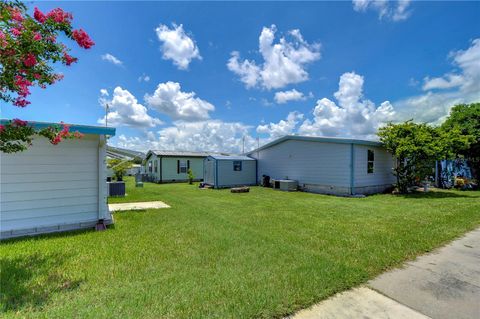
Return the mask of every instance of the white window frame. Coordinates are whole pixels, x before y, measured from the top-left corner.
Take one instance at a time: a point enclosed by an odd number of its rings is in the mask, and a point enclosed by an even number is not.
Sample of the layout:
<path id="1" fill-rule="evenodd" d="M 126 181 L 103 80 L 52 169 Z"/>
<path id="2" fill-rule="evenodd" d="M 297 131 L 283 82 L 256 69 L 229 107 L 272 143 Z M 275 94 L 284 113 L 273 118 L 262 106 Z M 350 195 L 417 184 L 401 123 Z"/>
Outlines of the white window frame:
<path id="1" fill-rule="evenodd" d="M 187 173 L 188 169 L 188 165 L 187 160 L 179 160 L 179 173 L 182 174 Z"/>
<path id="2" fill-rule="evenodd" d="M 370 149 L 368 149 L 367 152 L 367 174 L 374 174 L 375 170 L 375 154 L 374 150 Z M 370 154 L 372 154 L 373 159 L 370 159 Z"/>

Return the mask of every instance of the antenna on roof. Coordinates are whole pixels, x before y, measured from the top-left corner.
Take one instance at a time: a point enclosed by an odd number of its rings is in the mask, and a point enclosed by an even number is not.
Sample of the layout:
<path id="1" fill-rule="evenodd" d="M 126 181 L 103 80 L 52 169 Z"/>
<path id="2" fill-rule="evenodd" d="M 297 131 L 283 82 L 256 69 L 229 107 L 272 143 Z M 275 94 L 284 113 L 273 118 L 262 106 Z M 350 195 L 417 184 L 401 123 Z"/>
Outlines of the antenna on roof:
<path id="1" fill-rule="evenodd" d="M 108 119 L 109 105 L 110 104 L 106 103 L 105 110 L 105 127 L 109 126 L 108 125 Z"/>
<path id="2" fill-rule="evenodd" d="M 246 153 L 244 152 L 245 146 L 245 136 L 243 136 L 242 139 L 242 154 Z"/>

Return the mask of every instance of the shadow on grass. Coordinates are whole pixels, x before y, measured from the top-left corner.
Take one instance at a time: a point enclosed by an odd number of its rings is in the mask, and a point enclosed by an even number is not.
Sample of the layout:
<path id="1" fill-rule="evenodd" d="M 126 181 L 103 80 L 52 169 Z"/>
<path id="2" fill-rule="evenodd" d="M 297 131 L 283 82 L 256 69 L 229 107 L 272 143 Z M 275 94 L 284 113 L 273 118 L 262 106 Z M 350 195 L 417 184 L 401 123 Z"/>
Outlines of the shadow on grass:
<path id="1" fill-rule="evenodd" d="M 47 302 L 54 293 L 63 292 L 75 289 L 81 284 L 82 280 L 67 277 L 61 267 L 70 256 L 57 253 L 55 254 L 46 254 L 36 253 L 32 255 L 24 255 L 13 258 L 4 258 L 0 259 L 1 278 L 0 287 L 0 311 L 4 312 L 11 311 L 18 311 L 24 308 L 41 308 L 43 304 Z"/>
<path id="2" fill-rule="evenodd" d="M 458 192 L 448 191 L 439 191 L 421 192 L 417 191 L 409 194 L 400 194 L 396 196 L 398 196 L 410 199 L 433 199 L 456 198 L 480 198 L 480 192 L 478 191 L 468 191 L 468 194 L 463 194 Z"/>

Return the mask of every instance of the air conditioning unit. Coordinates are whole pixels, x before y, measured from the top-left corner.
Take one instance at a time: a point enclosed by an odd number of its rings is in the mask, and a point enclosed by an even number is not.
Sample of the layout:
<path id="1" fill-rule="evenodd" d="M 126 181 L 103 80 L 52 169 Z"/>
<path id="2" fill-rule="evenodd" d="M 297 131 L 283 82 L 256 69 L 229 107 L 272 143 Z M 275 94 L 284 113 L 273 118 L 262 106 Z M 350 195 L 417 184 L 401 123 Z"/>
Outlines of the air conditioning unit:
<path id="1" fill-rule="evenodd" d="M 296 191 L 298 187 L 298 182 L 294 180 L 272 180 L 272 183 L 273 189 L 278 189 L 284 191 Z"/>

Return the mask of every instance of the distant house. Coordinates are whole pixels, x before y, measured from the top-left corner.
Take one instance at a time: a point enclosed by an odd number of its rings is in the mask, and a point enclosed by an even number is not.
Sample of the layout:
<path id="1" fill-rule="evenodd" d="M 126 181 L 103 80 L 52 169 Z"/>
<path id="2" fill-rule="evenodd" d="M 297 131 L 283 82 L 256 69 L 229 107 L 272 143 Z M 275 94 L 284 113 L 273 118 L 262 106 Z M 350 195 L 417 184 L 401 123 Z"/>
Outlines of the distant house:
<path id="1" fill-rule="evenodd" d="M 121 148 L 115 147 L 108 145 L 107 144 L 107 149 L 106 153 L 107 155 L 107 159 L 117 159 L 142 162 L 145 158 L 145 153 Z"/>
<path id="2" fill-rule="evenodd" d="M 201 152 L 173 151 L 155 150 L 150 150 L 147 154 L 145 160 L 145 171 L 148 175 L 150 180 L 157 183 L 176 182 L 183 182 L 188 180 L 187 172 L 190 168 L 195 176 L 194 180 L 199 181 L 203 180 L 204 176 L 203 160 L 209 155 L 207 153 Z"/>
<path id="3" fill-rule="evenodd" d="M 233 155 L 228 156 L 224 155 L 210 155 L 204 159 L 204 182 L 209 185 L 213 186 L 215 188 L 223 188 L 239 186 L 256 185 L 257 177 L 257 171 L 256 160 L 250 157 Z"/>
<path id="4" fill-rule="evenodd" d="M 263 175 L 269 176 L 273 179 L 289 179 L 298 181 L 299 187 L 305 191 L 341 195 L 368 194 L 381 192 L 393 185 L 394 179 L 392 168 L 394 164 L 394 158 L 382 146 L 380 142 L 351 139 L 297 136 L 285 136 L 246 154 L 257 160 L 257 181 L 259 182 Z"/>
<path id="5" fill-rule="evenodd" d="M 1 153 L 0 168 L 0 223 L 1 239 L 20 236 L 93 227 L 102 219 L 106 224 L 113 222 L 107 204 L 106 163 L 106 136 L 115 136 L 115 129 L 111 128 L 76 125 L 70 125 L 70 131 L 76 131 L 85 134 L 83 138 L 65 140 L 57 145 L 52 145 L 46 138 L 38 136 L 34 138 L 33 143 L 26 151 L 9 154 Z M 55 123 L 28 122 L 38 129 L 54 125 Z"/>

